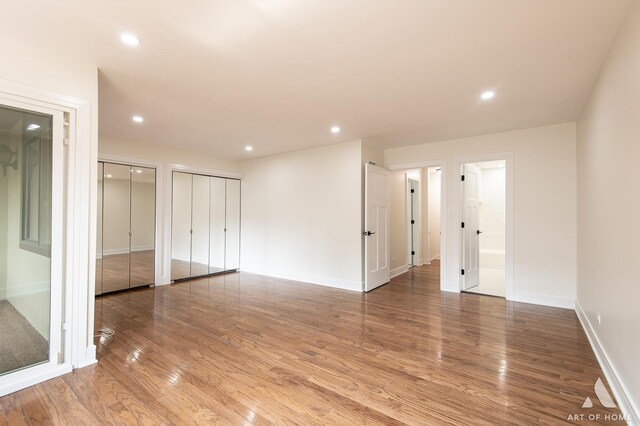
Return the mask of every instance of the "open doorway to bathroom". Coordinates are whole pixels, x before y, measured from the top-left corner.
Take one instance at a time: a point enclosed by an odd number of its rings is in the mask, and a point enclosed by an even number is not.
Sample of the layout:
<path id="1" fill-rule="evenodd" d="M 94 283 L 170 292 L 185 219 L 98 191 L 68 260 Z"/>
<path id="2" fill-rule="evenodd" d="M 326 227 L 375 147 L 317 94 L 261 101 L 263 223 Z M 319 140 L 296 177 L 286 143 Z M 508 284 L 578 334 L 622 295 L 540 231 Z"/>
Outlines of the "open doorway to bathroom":
<path id="1" fill-rule="evenodd" d="M 462 265 L 463 291 L 501 297 L 506 297 L 506 274 L 505 270 L 506 250 L 506 161 L 502 160 L 468 163 L 463 164 L 462 185 Z"/>

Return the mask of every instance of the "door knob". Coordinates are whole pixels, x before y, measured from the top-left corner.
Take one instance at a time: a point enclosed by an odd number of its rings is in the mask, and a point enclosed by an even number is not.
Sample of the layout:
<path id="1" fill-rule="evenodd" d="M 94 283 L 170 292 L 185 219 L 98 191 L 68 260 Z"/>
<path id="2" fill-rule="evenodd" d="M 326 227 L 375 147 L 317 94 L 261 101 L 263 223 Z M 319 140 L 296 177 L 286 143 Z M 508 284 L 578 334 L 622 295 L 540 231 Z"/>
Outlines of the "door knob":
<path id="1" fill-rule="evenodd" d="M 376 232 L 366 231 L 362 233 L 364 234 L 362 235 L 368 236 L 376 234 L 374 233 Z"/>

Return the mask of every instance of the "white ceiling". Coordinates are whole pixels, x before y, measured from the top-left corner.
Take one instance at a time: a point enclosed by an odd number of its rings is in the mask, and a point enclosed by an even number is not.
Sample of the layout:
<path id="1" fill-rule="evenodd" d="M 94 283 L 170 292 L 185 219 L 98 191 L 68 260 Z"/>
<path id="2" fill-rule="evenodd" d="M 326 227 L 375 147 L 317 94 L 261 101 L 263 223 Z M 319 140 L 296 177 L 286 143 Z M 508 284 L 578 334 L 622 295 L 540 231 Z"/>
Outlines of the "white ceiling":
<path id="1" fill-rule="evenodd" d="M 3 3 L 0 19 L 0 34 L 47 48 L 71 49 L 96 61 L 100 69 L 100 136 L 107 138 L 180 146 L 232 158 L 247 158 L 366 137 L 386 148 L 576 120 L 631 0 L 184 0 L 180 1 L 66 0 L 39 2 L 16 0 Z M 117 36 L 125 30 L 139 35 L 143 44 L 136 49 L 122 45 Z M 498 93 L 492 102 L 481 103 L 479 95 L 489 88 Z M 131 122 L 134 113 L 146 117 L 142 126 Z M 328 130 L 336 123 L 344 129 L 337 137 Z M 244 151 L 245 144 L 256 147 L 252 154 Z"/>

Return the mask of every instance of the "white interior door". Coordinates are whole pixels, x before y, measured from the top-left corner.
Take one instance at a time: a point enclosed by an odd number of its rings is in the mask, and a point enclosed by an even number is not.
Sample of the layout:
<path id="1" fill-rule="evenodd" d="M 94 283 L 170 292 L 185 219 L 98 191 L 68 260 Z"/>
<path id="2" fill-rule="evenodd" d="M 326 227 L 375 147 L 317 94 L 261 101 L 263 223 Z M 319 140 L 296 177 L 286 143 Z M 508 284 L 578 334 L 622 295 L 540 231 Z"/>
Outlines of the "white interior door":
<path id="1" fill-rule="evenodd" d="M 480 172 L 479 168 L 474 164 L 464 164 L 463 198 L 463 220 L 464 224 L 463 233 L 463 267 L 464 271 L 463 282 L 463 289 L 467 290 L 479 284 L 479 226 L 480 204 L 479 200 Z"/>
<path id="2" fill-rule="evenodd" d="M 369 291 L 390 281 L 389 255 L 388 250 L 388 227 L 389 193 L 388 170 L 368 163 L 365 166 L 365 227 L 364 231 L 365 245 L 365 291 Z"/>

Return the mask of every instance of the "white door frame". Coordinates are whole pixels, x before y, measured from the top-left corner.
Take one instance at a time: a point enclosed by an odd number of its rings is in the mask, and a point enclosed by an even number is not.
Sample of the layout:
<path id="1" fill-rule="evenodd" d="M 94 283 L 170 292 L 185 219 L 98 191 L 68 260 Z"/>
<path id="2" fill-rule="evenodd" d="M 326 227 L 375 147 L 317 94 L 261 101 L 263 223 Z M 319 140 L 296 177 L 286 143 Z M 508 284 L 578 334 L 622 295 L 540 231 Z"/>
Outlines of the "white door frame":
<path id="1" fill-rule="evenodd" d="M 58 364 L 57 354 L 49 354 L 56 366 L 48 363 L 0 377 L 0 395 L 13 392 L 96 362 L 93 338 L 95 268 L 97 165 L 97 132 L 92 121 L 91 102 L 6 80 L 0 79 L 0 101 L 9 105 L 17 103 L 26 105 L 28 109 L 45 108 L 65 115 L 69 122 L 61 136 L 65 139 L 65 148 L 61 151 L 63 167 L 52 177 L 59 187 L 53 187 L 52 198 L 62 200 L 64 215 L 57 219 L 64 225 L 57 230 L 60 240 L 64 234 L 64 243 L 60 242 L 60 275 L 63 279 L 60 284 L 64 291 L 59 297 L 64 297 L 64 311 L 61 319 L 65 345 L 61 349 L 61 358 Z M 52 312 L 55 307 L 52 290 Z"/>
<path id="2" fill-rule="evenodd" d="M 440 288 L 442 291 L 446 290 L 447 253 L 447 240 L 446 236 L 447 222 L 447 199 L 446 195 L 447 169 L 447 162 L 444 158 L 439 160 L 431 160 L 413 163 L 400 164 L 389 166 L 389 170 L 396 171 L 437 167 L 441 167 L 441 192 L 440 196 L 441 200 L 440 207 L 440 230 L 441 234 L 440 243 Z"/>
<path id="3" fill-rule="evenodd" d="M 501 152 L 503 153 L 486 154 L 473 156 L 459 157 L 454 160 L 454 170 L 458 171 L 461 176 L 464 164 L 469 163 L 504 160 L 506 165 L 506 186 L 505 190 L 506 208 L 506 219 L 505 228 L 506 234 L 505 273 L 505 296 L 506 300 L 513 300 L 514 294 L 513 269 L 513 235 L 514 224 L 513 221 L 513 200 L 514 188 L 513 178 L 514 174 L 513 169 L 513 152 Z M 457 178 L 458 184 L 454 186 L 455 199 L 459 207 L 455 211 L 455 218 L 457 223 L 461 223 L 462 219 L 462 182 Z M 456 239 L 458 246 L 457 251 L 459 254 L 457 261 L 458 267 L 458 271 L 461 271 L 463 243 L 462 242 L 462 231 L 460 227 L 457 227 L 458 234 Z M 461 273 L 459 275 L 459 289 L 463 291 L 463 277 Z"/>

